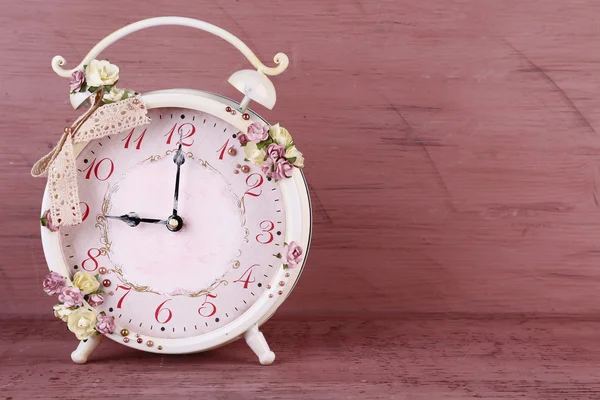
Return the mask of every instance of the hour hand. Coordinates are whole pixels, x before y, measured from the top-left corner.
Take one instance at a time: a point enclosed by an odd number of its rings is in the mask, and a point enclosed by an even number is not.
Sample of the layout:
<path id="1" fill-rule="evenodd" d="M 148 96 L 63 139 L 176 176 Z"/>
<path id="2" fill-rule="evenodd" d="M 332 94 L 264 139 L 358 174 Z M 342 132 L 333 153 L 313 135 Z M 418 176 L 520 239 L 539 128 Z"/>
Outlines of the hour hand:
<path id="1" fill-rule="evenodd" d="M 104 217 L 112 219 L 116 219 L 124 222 L 131 227 L 135 227 L 141 223 L 165 224 L 167 224 L 165 220 L 142 218 L 135 212 L 131 212 L 120 216 L 104 215 Z"/>

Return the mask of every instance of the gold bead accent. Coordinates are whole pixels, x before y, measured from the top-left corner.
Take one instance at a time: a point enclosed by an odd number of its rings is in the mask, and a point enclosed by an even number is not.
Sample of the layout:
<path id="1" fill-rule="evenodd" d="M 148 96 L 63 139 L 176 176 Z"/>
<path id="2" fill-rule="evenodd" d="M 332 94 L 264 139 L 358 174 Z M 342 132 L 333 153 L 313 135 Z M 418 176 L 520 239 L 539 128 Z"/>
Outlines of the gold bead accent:
<path id="1" fill-rule="evenodd" d="M 250 119 L 250 115 L 246 113 L 245 112 L 242 116 L 242 117 L 244 120 L 248 120 Z"/>
<path id="2" fill-rule="evenodd" d="M 237 154 L 237 150 L 233 147 L 230 147 L 227 152 L 228 152 L 229 155 L 234 156 Z"/>
<path id="3" fill-rule="evenodd" d="M 120 332 L 122 336 L 128 336 L 129 334 L 129 333 L 128 329 L 125 329 L 125 328 L 120 331 Z"/>
<path id="4" fill-rule="evenodd" d="M 159 345 L 157 348 L 159 349 L 157 350 L 162 350 L 163 347 Z"/>
<path id="5" fill-rule="evenodd" d="M 250 170 L 249 166 L 245 165 L 244 164 L 241 168 L 241 171 L 245 173 L 248 173 Z"/>

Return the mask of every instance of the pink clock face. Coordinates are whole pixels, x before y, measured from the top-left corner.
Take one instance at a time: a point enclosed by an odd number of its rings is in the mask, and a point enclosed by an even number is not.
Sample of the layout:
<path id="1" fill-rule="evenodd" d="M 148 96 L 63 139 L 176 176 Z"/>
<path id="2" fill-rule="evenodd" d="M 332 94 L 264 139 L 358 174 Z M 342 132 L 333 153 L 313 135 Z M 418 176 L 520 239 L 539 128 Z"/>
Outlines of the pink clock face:
<path id="1" fill-rule="evenodd" d="M 275 256 L 283 249 L 286 223 L 283 197 L 278 184 L 268 180 L 257 167 L 244 160 L 244 153 L 236 138 L 238 130 L 224 121 L 206 113 L 180 108 L 162 108 L 149 111 L 152 124 L 89 143 L 76 159 L 83 223 L 75 227 L 60 228 L 61 245 L 71 276 L 81 270 L 97 274 L 103 286 L 105 302 L 96 309 L 113 316 L 118 326 L 131 332 L 158 338 L 181 338 L 200 335 L 225 326 L 247 311 L 266 289 L 282 262 Z M 174 204 L 177 164 L 173 161 L 182 135 L 184 161 L 181 166 L 178 202 Z M 175 209 L 184 224 L 165 224 Z"/>

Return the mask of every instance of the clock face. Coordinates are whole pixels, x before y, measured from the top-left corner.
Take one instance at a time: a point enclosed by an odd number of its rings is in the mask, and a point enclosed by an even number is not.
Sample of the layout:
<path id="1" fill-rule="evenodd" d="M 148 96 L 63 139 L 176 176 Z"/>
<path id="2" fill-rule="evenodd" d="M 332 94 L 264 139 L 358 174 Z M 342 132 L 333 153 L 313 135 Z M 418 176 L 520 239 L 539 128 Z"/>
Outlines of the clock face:
<path id="1" fill-rule="evenodd" d="M 83 222 L 78 226 L 60 228 L 60 239 L 63 255 L 71 277 L 79 270 L 96 274 L 103 287 L 105 301 L 96 310 L 114 316 L 118 328 L 137 334 L 162 339 L 185 338 L 204 334 L 226 326 L 247 311 L 266 289 L 281 266 L 281 260 L 275 256 L 283 250 L 286 229 L 285 206 L 279 184 L 267 179 L 257 167 L 244 160 L 244 152 L 236 138 L 240 131 L 224 121 L 204 112 L 178 108 L 156 108 L 148 112 L 152 124 L 90 142 L 77 157 L 79 193 Z M 164 223 L 173 213 L 177 164 L 173 161 L 181 139 L 185 162 L 181 165 L 177 211 L 183 222 L 183 229 L 173 232 Z M 134 228 L 122 220 L 106 217 L 123 215 L 135 212 L 140 218 L 164 221 L 156 223 L 142 222 Z"/>

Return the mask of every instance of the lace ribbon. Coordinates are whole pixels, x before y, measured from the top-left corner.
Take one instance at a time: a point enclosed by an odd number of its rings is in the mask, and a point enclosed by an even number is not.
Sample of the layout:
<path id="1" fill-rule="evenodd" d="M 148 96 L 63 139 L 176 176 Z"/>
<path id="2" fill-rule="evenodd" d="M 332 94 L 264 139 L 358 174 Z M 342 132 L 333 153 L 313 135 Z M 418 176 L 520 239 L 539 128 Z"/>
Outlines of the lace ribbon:
<path id="1" fill-rule="evenodd" d="M 52 151 L 42 158 L 33 166 L 30 174 L 34 177 L 48 176 L 48 187 L 51 204 L 51 217 L 56 225 L 76 225 L 82 222 L 75 161 L 74 144 L 117 134 L 123 131 L 146 124 L 151 121 L 147 116 L 147 110 L 140 97 L 138 96 L 102 106 L 102 99 L 103 91 L 99 90 L 93 97 L 90 109 L 83 115 L 77 119 L 71 127 L 67 127 L 58 143 Z"/>

